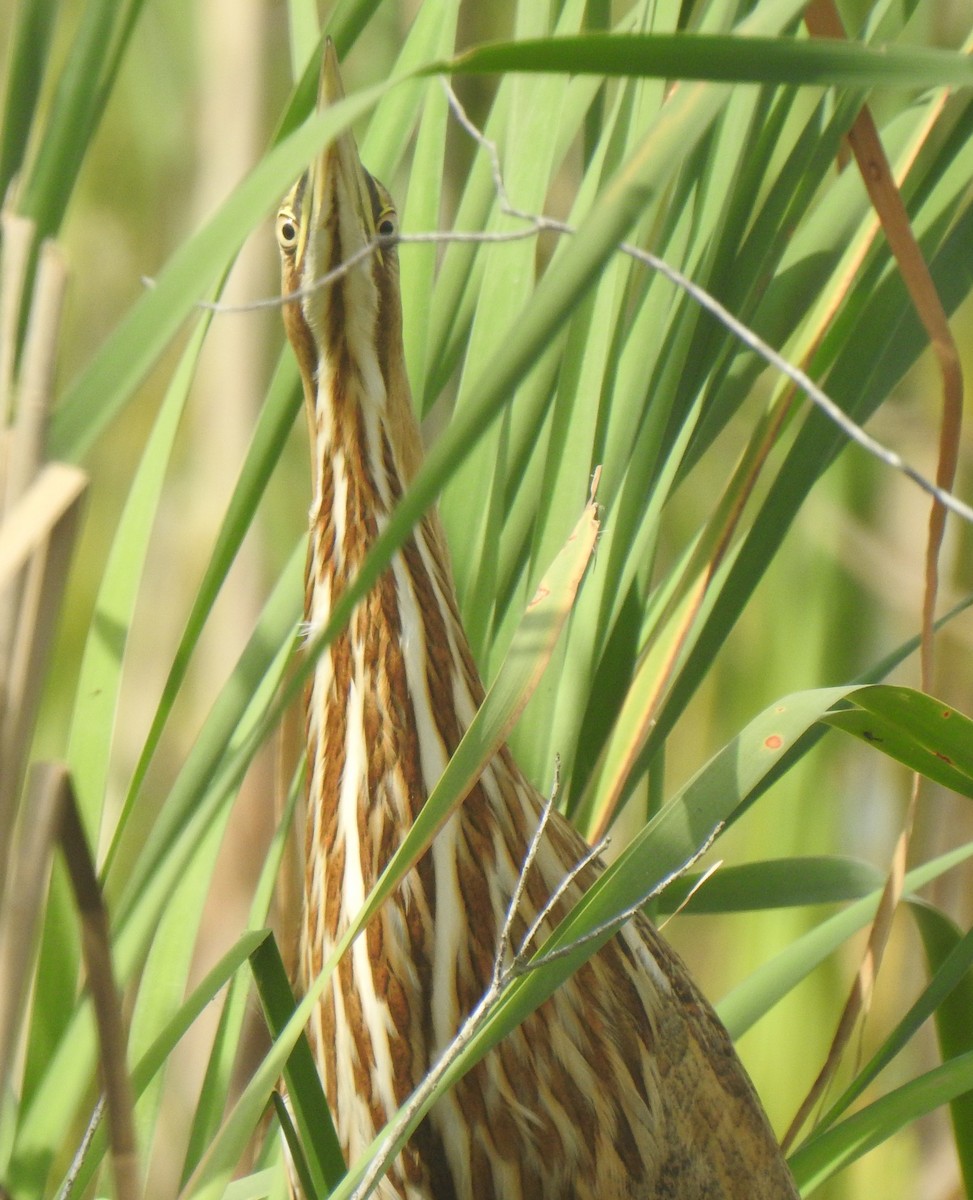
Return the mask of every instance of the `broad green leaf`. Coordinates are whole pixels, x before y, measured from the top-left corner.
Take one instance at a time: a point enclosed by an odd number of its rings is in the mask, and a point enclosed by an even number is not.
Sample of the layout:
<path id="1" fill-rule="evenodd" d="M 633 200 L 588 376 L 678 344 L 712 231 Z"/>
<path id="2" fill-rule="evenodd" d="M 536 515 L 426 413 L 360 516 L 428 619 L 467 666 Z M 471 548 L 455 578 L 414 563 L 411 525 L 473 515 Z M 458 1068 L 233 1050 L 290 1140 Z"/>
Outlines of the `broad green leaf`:
<path id="1" fill-rule="evenodd" d="M 849 697 L 852 707 L 840 709 L 828 716 L 829 723 L 852 734 L 871 746 L 944 786 L 973 798 L 973 720 L 933 697 L 911 689 L 886 685 L 863 689 Z"/>
<path id="2" fill-rule="evenodd" d="M 37 0 L 37 3 L 21 5 L 16 9 L 8 51 L 6 84 L 3 101 L 3 119 L 0 123 L 0 195 L 6 196 L 11 180 L 21 167 L 31 126 L 36 114 L 36 108 L 43 72 L 40 65 L 46 60 L 55 17 L 56 0 Z"/>
<path id="3" fill-rule="evenodd" d="M 867 895 L 884 885 L 882 873 L 868 863 L 834 856 L 822 856 L 813 858 L 791 858 L 763 861 L 734 866 L 721 866 L 715 873 L 707 875 L 700 887 L 700 873 L 682 874 L 668 885 L 656 904 L 659 913 L 702 914 L 838 903 Z"/>

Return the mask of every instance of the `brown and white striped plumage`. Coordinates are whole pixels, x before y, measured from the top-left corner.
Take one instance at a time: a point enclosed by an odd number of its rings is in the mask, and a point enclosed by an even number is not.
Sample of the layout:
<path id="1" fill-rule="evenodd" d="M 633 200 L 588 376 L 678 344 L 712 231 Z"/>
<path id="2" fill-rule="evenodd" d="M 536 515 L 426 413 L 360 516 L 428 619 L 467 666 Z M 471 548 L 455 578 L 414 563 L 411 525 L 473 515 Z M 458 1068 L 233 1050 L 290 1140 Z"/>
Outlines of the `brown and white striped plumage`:
<path id="1" fill-rule="evenodd" d="M 379 1188 L 379 1195 L 417 1200 L 474 1200 L 745 1197 L 754 1200 L 797 1196 L 764 1114 L 721 1024 L 649 921 L 639 916 L 435 1105 Z M 482 699 L 483 690 L 460 620 L 442 529 L 434 512 L 424 518 L 317 665 L 308 693 L 307 740 L 309 771 L 305 901 L 300 968 L 303 981 L 313 980 L 416 816 Z M 386 244 L 327 287 L 308 288 L 376 235 L 395 231 L 391 198 L 362 168 L 350 132 L 329 147 L 284 201 L 278 221 L 285 295 L 304 285 L 302 297 L 285 305 L 285 321 L 302 370 L 311 437 L 314 482 L 305 612 L 310 631 L 321 629 L 337 596 L 349 584 L 418 466 L 421 450 L 403 363 L 398 268 L 394 248 Z M 425 1074 L 489 983 L 502 923 L 543 804 L 505 749 L 490 763 L 473 791 L 343 959 L 311 1024 L 310 1035 L 346 1156 L 353 1163 Z M 587 849 L 577 832 L 555 813 L 527 879 L 521 918 L 529 920 Z M 329 45 L 322 75 L 322 103 L 340 97 L 336 59 Z M 598 868 L 592 864 L 568 891 L 565 908 L 589 885 Z"/>

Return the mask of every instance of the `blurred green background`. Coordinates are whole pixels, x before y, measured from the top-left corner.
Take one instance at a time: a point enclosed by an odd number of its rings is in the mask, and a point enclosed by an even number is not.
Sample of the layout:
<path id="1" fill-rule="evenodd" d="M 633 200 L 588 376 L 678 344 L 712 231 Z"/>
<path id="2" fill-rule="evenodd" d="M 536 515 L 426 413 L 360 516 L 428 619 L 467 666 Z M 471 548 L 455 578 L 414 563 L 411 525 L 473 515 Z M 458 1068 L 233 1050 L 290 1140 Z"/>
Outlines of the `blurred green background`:
<path id="1" fill-rule="evenodd" d="M 264 154 L 291 88 L 290 7 L 281 0 L 157 0 L 146 4 L 71 200 L 61 237 L 72 271 L 58 363 L 58 380 L 74 378 L 174 251 Z M 928 503 L 909 483 L 856 450 L 846 453 L 811 494 L 781 550 L 667 744 L 664 793 L 668 795 L 761 709 L 791 691 L 847 681 L 918 628 Z M 121 803 L 254 426 L 283 337 L 276 310 L 218 314 L 206 342 L 159 509 L 129 643 L 112 755 L 109 805 Z M 813 854 L 847 854 L 886 868 L 908 795 L 908 773 L 833 733 L 720 841 L 716 854 L 730 863 Z M 205 631 L 142 799 L 160 806 L 306 520 L 307 495 L 305 430 L 299 421 Z M 63 757 L 82 647 L 123 498 L 184 339 L 182 334 L 87 457 L 92 486 L 35 744 L 35 757 Z M 857 940 L 831 959 L 743 1038 L 739 1047 L 778 1130 L 785 1126 L 824 1057 L 862 946 Z M 273 827 L 275 778 L 272 746 L 258 756 L 232 814 L 208 901 L 192 973 L 197 979 L 239 935 Z M 676 919 L 667 931 L 709 995 L 717 999 L 821 916 L 794 910 Z M 940 1112 L 919 1121 L 816 1193 L 831 1200 L 882 1196 L 945 1200 L 959 1194 L 947 1117 Z M 923 358 L 870 423 L 870 432 L 928 474 L 934 474 L 939 400 L 935 365 Z M 768 393 L 758 388 L 668 507 L 661 557 L 675 556 L 706 516 Z M 909 921 L 898 921 L 861 1048 L 866 1058 L 923 983 L 921 948 Z M 419 4 L 382 3 L 343 66 L 348 92 L 386 77 Z M 973 838 L 969 803 L 929 785 L 921 808 L 912 857 L 920 861 Z M 223 299 L 241 305 L 276 294 L 279 280 L 271 211 L 242 249 Z M 195 1102 L 215 1010 L 175 1053 L 169 1069 L 163 1128 L 184 1129 Z M 954 620 L 939 637 L 936 693 L 966 713 L 973 710 L 970 646 L 973 616 Z M 954 46 L 970 22 L 969 4 L 922 0 L 910 28 L 933 44 Z M 462 4 L 457 47 L 511 35 L 514 3 Z M 943 556 L 942 610 L 971 589 L 970 530 L 953 523 Z M 955 872 L 935 887 L 934 898 L 965 929 L 972 918 L 968 872 Z M 448 144 L 445 225 L 473 150 L 455 129 Z M 885 1078 L 887 1087 L 937 1060 L 932 1035 L 918 1038 Z M 50 60 L 67 60 L 84 4 L 60 4 Z M 474 119 L 485 117 L 497 81 L 475 77 L 457 86 Z M 967 303 L 952 322 L 969 369 L 972 309 Z M 157 1152 L 148 1194 L 170 1194 L 169 1163 Z M 554 207 L 578 187 L 569 161 L 551 194 Z M 638 801 L 621 820 L 614 839 L 620 847 L 641 820 Z M 0 52 L 9 38 L 15 6 L 0 8 Z M 895 678 L 917 687 L 917 663 L 909 659 Z M 406 173 L 385 182 L 403 199 Z M 964 466 L 956 491 L 968 495 L 969 471 Z M 54 71 L 45 80 L 44 111 Z"/>

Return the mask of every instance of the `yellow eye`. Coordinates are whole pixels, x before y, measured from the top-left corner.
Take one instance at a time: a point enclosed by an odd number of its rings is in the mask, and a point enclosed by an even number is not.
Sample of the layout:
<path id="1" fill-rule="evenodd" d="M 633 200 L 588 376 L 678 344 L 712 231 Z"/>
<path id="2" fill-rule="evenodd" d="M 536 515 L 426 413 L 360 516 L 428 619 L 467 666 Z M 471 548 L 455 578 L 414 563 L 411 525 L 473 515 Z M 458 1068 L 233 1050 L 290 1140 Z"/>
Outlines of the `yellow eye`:
<path id="1" fill-rule="evenodd" d="M 379 215 L 376 226 L 378 235 L 383 238 L 392 237 L 397 233 L 398 228 L 397 215 L 393 209 L 385 207 Z"/>
<path id="2" fill-rule="evenodd" d="M 297 245 L 298 235 L 298 228 L 295 216 L 290 210 L 282 209 L 278 215 L 277 222 L 277 236 L 281 250 L 286 253 L 292 252 Z"/>

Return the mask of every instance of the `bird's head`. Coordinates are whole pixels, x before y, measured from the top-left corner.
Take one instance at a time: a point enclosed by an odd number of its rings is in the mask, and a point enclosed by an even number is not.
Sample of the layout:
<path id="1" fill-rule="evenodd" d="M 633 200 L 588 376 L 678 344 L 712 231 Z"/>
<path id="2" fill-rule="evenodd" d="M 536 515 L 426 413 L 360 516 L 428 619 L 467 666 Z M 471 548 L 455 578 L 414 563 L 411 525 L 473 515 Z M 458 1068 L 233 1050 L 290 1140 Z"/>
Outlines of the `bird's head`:
<path id="1" fill-rule="evenodd" d="M 362 165 L 353 133 L 347 129 L 326 147 L 283 200 L 277 216 L 277 235 L 282 261 L 283 297 L 297 293 L 295 300 L 284 304 L 284 322 L 300 366 L 311 429 L 315 433 L 315 414 L 326 400 L 335 401 L 336 390 L 357 403 L 378 405 L 381 415 L 395 419 L 404 402 L 411 420 L 411 407 L 403 362 L 401 301 L 395 236 L 398 231 L 398 215 L 388 191 Z M 344 98 L 334 45 L 327 39 L 319 84 L 318 107 L 320 111 Z M 321 280 L 351 261 L 353 265 L 329 282 Z"/>

